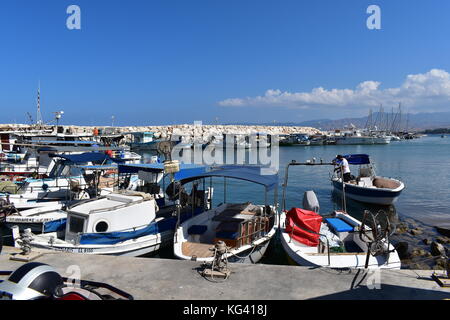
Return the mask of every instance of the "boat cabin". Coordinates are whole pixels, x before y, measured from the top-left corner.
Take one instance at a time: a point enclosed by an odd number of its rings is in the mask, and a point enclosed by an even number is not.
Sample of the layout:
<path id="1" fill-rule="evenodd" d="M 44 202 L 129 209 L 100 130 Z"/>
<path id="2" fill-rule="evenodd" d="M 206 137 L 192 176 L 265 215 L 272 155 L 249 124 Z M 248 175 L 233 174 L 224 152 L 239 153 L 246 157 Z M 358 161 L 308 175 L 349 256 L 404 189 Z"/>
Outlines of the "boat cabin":
<path id="1" fill-rule="evenodd" d="M 102 198 L 74 206 L 68 212 L 65 240 L 76 244 L 80 243 L 80 234 L 92 234 L 133 231 L 147 226 L 155 219 L 156 211 L 156 205 L 155 200 L 151 195 L 143 193 L 128 191 L 120 193 L 113 193 Z"/>
<path id="2" fill-rule="evenodd" d="M 133 143 L 146 143 L 153 142 L 155 139 L 155 133 L 153 132 L 133 132 L 129 134 L 131 134 L 133 138 Z"/>

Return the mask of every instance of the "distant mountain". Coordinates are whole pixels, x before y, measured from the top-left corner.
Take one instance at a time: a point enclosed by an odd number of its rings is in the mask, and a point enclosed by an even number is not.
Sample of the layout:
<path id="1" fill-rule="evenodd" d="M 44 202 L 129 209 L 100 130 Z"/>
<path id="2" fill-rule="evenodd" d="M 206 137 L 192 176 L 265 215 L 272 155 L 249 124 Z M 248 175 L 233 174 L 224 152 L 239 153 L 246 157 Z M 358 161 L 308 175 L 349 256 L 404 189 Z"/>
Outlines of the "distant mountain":
<path id="1" fill-rule="evenodd" d="M 380 129 L 390 129 L 394 118 L 394 126 L 397 131 L 406 131 L 406 129 L 415 131 L 419 131 L 429 129 L 446 128 L 450 128 L 450 112 L 425 113 L 394 115 L 387 113 L 382 114 L 378 112 L 372 113 L 372 126 L 376 126 Z M 264 125 L 295 126 L 299 126 L 312 127 L 323 130 L 341 129 L 352 124 L 358 128 L 363 128 L 370 123 L 368 115 L 364 117 L 356 118 L 346 118 L 334 120 L 330 119 L 309 120 L 297 123 L 290 122 L 282 123 L 263 123 L 258 125 Z M 242 123 L 245 125 L 257 125 L 257 124 Z"/>
<path id="2" fill-rule="evenodd" d="M 392 128 L 392 123 L 394 120 L 394 130 L 400 131 L 413 130 L 417 131 L 420 130 L 450 127 L 450 112 L 429 113 L 425 113 L 394 115 L 385 113 L 383 114 L 377 112 L 372 114 L 372 118 L 371 120 L 372 126 L 376 126 L 380 129 L 388 129 Z M 356 118 L 349 118 L 334 120 L 325 120 L 305 121 L 298 124 L 302 126 L 309 126 L 325 130 L 336 129 L 343 128 L 352 124 L 359 128 L 365 127 L 370 121 L 367 115 L 366 117 Z"/>

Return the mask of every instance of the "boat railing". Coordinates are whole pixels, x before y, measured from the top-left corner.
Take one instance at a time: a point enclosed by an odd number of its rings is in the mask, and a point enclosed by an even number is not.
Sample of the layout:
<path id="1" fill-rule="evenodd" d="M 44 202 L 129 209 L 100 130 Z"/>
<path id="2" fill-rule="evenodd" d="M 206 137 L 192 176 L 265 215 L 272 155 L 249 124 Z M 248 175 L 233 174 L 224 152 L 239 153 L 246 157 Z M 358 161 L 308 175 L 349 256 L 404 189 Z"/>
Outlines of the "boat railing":
<path id="1" fill-rule="evenodd" d="M 245 221 L 240 223 L 239 232 L 240 236 L 236 239 L 239 247 L 244 245 L 251 244 L 254 240 L 258 240 L 267 233 L 270 226 L 270 216 L 256 216 L 251 219 Z"/>
<path id="2" fill-rule="evenodd" d="M 17 194 L 18 190 L 19 192 L 19 187 L 14 185 L 6 185 L 1 187 L 0 190 L 1 193 L 13 194 Z"/>
<path id="3" fill-rule="evenodd" d="M 298 225 L 293 221 L 291 219 L 291 223 L 296 227 L 310 233 L 324 237 L 326 239 L 327 245 L 328 264 L 329 265 L 331 265 L 330 256 L 330 249 L 329 240 L 327 236 L 323 234 L 319 233 L 313 231 L 302 227 Z M 292 241 L 292 236 L 294 229 L 293 227 L 290 233 L 289 232 L 290 240 L 290 244 Z"/>
<path id="4" fill-rule="evenodd" d="M 116 210 L 128 207 L 132 205 L 133 205 L 141 203 L 145 201 L 144 199 L 140 199 L 142 200 L 138 200 L 127 203 L 120 204 L 112 207 L 103 208 L 97 209 L 93 209 L 89 211 L 89 214 L 98 213 Z"/>

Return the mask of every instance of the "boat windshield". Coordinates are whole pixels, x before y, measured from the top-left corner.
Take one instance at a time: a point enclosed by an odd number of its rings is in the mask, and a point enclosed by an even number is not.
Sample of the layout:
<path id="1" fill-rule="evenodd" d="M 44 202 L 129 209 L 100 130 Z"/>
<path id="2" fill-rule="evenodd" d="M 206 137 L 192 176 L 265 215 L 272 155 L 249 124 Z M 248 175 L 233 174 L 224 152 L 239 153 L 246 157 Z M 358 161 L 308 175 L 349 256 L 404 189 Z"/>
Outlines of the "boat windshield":
<path id="1" fill-rule="evenodd" d="M 82 170 L 81 168 L 69 165 L 64 161 L 55 164 L 55 165 L 52 169 L 49 175 L 50 178 L 65 177 L 77 177 L 82 175 Z M 83 164 L 78 164 L 81 165 L 86 165 L 89 163 L 81 163 Z"/>

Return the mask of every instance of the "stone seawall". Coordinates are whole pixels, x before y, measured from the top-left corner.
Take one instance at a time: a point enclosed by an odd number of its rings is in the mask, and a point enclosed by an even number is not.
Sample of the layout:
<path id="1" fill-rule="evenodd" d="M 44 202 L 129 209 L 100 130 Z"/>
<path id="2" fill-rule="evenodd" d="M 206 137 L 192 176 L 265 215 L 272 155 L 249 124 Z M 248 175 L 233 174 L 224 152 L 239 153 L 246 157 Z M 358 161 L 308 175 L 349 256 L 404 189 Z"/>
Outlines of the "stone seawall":
<path id="1" fill-rule="evenodd" d="M 156 133 L 164 137 L 172 135 L 189 136 L 207 136 L 225 134 L 237 134 L 248 135 L 258 133 L 263 133 L 271 135 L 301 133 L 310 135 L 321 134 L 320 130 L 310 127 L 288 126 L 278 126 L 238 125 L 204 125 L 181 124 L 177 125 L 157 126 L 137 126 L 115 127 L 110 127 L 100 126 L 96 127 L 90 126 L 84 126 L 64 125 L 64 132 L 68 131 L 72 133 L 92 133 L 95 128 L 99 129 L 104 133 L 110 133 L 143 132 L 147 131 Z M 25 130 L 32 130 L 37 128 L 29 125 L 17 124 L 0 124 L 0 131 Z M 51 129 L 55 126 L 45 126 L 46 129 Z"/>

